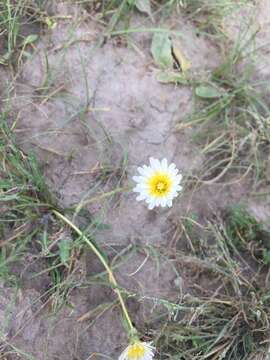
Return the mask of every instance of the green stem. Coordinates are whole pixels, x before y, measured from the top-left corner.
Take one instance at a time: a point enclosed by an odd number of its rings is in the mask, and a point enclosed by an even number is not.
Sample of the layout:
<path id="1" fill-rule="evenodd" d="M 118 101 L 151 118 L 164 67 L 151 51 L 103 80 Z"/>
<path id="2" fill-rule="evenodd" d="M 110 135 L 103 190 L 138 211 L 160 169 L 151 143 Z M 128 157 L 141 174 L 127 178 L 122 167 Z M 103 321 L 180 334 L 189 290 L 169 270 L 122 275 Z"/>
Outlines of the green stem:
<path id="1" fill-rule="evenodd" d="M 113 288 L 118 297 L 123 313 L 127 321 L 131 334 L 137 333 L 136 332 L 136 330 L 132 324 L 131 320 L 129 315 L 124 301 L 118 286 L 117 282 L 111 269 L 107 263 L 103 256 L 95 245 L 84 235 L 80 229 L 63 215 L 57 211 L 53 209 L 53 213 L 67 224 L 88 244 L 91 249 L 99 259 L 101 263 L 102 263 L 108 274 L 110 283 L 113 285 Z"/>

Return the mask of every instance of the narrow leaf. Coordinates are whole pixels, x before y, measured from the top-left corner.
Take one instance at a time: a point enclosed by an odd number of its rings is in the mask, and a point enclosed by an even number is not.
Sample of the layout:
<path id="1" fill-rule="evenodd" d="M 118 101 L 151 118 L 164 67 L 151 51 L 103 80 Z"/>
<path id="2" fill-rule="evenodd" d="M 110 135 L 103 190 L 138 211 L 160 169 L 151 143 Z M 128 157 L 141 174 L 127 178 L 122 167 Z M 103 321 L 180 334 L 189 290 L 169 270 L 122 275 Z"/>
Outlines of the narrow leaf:
<path id="1" fill-rule="evenodd" d="M 201 85 L 202 86 L 198 86 L 195 90 L 196 95 L 199 97 L 207 99 L 215 98 L 219 98 L 220 97 L 224 94 L 221 90 L 221 89 L 216 88 L 211 86 L 207 86 Z"/>
<path id="2" fill-rule="evenodd" d="M 59 253 L 61 261 L 63 264 L 67 264 L 68 261 L 70 256 L 71 244 L 71 240 L 66 239 L 62 239 L 59 243 L 58 245 L 59 249 Z"/>
<path id="3" fill-rule="evenodd" d="M 23 41 L 22 46 L 25 46 L 30 44 L 36 41 L 37 41 L 38 37 L 36 34 L 31 34 L 33 35 L 28 35 Z"/>

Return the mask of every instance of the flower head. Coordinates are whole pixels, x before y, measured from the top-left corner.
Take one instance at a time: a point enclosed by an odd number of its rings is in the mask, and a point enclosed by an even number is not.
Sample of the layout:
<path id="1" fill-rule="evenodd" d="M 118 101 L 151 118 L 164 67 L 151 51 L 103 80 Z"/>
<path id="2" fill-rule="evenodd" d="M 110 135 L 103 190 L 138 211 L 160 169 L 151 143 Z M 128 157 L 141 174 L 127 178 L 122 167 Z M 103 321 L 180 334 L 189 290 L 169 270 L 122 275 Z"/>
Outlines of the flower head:
<path id="1" fill-rule="evenodd" d="M 144 342 L 140 342 L 139 339 L 128 346 L 122 353 L 119 358 L 119 360 L 152 360 L 154 356 L 154 347 L 149 343 Z"/>
<path id="2" fill-rule="evenodd" d="M 152 158 L 150 158 L 150 166 L 142 165 L 144 166 L 137 169 L 141 176 L 134 176 L 133 179 L 137 184 L 133 190 L 134 192 L 138 192 L 139 194 L 135 200 L 145 200 L 148 205 L 148 209 L 152 209 L 156 206 L 160 206 L 164 207 L 167 206 L 172 207 L 172 199 L 177 196 L 179 191 L 181 191 L 182 187 L 180 184 L 182 177 L 178 172 L 174 163 L 168 165 L 167 159 L 163 159 L 162 161 Z"/>

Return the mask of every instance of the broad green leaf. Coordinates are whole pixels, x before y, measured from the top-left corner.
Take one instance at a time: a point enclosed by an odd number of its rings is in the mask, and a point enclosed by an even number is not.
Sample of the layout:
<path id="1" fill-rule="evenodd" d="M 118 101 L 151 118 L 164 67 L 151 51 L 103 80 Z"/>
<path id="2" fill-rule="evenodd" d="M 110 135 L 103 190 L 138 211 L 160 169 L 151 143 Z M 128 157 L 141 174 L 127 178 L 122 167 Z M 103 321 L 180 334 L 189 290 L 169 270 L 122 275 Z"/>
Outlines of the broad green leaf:
<path id="1" fill-rule="evenodd" d="M 136 7 L 140 12 L 148 14 L 151 19 L 153 20 L 152 16 L 151 5 L 150 0 L 135 0 L 135 3 L 134 3 Z"/>
<path id="2" fill-rule="evenodd" d="M 184 74 L 177 72 L 169 71 L 160 71 L 156 76 L 157 81 L 158 81 L 162 83 L 169 83 L 180 84 L 184 85 L 188 84 L 188 80 Z"/>
<path id="3" fill-rule="evenodd" d="M 198 86 L 195 90 L 196 95 L 199 97 L 207 99 L 216 98 L 217 98 L 221 97 L 224 93 L 219 89 L 212 86 L 208 86 L 200 85 L 202 86 Z"/>
<path id="4" fill-rule="evenodd" d="M 159 66 L 164 69 L 172 68 L 173 66 L 173 58 L 171 50 L 171 45 L 172 47 L 171 41 L 167 33 L 155 33 L 152 40 L 151 50 L 155 63 Z"/>

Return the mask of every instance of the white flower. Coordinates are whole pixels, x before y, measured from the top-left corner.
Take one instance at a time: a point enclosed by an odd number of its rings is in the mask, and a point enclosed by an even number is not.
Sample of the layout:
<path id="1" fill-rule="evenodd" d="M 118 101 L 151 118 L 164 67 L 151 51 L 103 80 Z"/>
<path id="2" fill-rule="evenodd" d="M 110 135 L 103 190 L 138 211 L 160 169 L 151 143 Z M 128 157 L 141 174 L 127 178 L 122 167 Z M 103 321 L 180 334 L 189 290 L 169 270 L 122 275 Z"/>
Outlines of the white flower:
<path id="1" fill-rule="evenodd" d="M 161 161 L 150 157 L 150 166 L 142 165 L 144 166 L 137 169 L 141 176 L 134 176 L 133 179 L 137 184 L 133 190 L 134 192 L 138 192 L 139 194 L 136 199 L 138 201 L 145 200 L 148 205 L 148 209 L 152 209 L 156 206 L 160 206 L 164 207 L 167 206 L 172 207 L 172 199 L 177 196 L 179 191 L 183 188 L 179 185 L 182 178 L 182 174 L 178 174 L 178 170 L 173 162 L 169 166 L 166 158 Z"/>
<path id="2" fill-rule="evenodd" d="M 141 342 L 138 340 L 128 346 L 122 353 L 119 358 L 119 360 L 152 360 L 154 356 L 154 352 L 155 348 L 149 343 L 145 342 Z"/>

